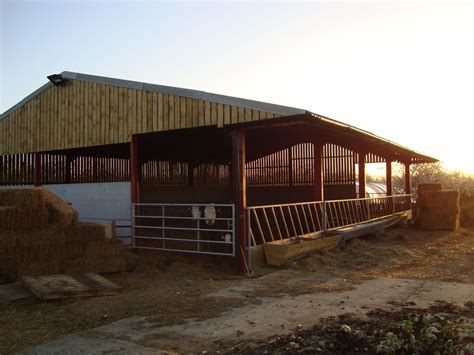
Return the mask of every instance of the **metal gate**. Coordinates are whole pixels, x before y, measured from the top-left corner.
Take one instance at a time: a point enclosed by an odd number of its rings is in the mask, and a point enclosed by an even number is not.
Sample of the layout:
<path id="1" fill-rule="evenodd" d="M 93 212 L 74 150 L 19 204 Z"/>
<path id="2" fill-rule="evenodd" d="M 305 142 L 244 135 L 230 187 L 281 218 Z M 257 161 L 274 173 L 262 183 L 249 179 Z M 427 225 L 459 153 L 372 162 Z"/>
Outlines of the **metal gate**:
<path id="1" fill-rule="evenodd" d="M 235 256 L 235 241 L 234 204 L 202 204 L 154 203 L 134 203 L 132 207 L 132 240 L 133 248 L 216 255 Z"/>

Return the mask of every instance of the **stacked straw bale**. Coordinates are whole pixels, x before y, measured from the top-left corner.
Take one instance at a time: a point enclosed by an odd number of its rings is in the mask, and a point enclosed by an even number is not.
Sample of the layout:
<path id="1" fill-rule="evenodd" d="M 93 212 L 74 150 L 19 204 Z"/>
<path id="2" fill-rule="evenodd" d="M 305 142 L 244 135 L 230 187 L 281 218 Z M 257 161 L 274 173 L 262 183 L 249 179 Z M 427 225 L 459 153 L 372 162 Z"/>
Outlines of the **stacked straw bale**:
<path id="1" fill-rule="evenodd" d="M 419 204 L 419 220 L 421 228 L 425 230 L 457 230 L 459 227 L 460 212 L 459 199 L 459 191 L 453 190 L 442 190 L 440 184 L 420 184 L 419 189 L 419 196 L 418 200 Z"/>
<path id="2" fill-rule="evenodd" d="M 80 222 L 76 211 L 69 205 L 47 190 L 39 188 L 34 189 L 0 190 L 0 281 L 14 281 L 20 276 L 65 273 L 94 272 L 100 273 L 132 270 L 136 264 L 136 256 L 127 250 L 121 241 L 106 238 L 104 226 L 97 224 Z"/>

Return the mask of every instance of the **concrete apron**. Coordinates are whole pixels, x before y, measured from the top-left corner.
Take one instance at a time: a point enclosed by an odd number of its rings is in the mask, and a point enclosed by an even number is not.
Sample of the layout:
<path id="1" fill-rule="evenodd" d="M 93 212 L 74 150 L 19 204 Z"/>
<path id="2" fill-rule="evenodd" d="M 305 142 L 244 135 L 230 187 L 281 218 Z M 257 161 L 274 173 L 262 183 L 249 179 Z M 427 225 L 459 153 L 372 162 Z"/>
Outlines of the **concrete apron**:
<path id="1" fill-rule="evenodd" d="M 160 353 L 160 349 L 179 352 L 199 351 L 216 349 L 216 343 L 226 342 L 230 343 L 243 341 L 262 340 L 270 336 L 286 334 L 299 327 L 311 327 L 321 318 L 338 315 L 349 312 L 364 315 L 371 309 L 377 308 L 392 309 L 397 307 L 389 303 L 409 303 L 417 307 L 425 307 L 437 301 L 450 302 L 461 305 L 468 301 L 474 300 L 474 284 L 467 284 L 409 279 L 380 278 L 365 281 L 357 285 L 351 290 L 336 292 L 319 292 L 295 296 L 280 295 L 273 297 L 260 298 L 261 305 L 248 305 L 232 309 L 215 318 L 200 321 L 192 320 L 180 325 L 162 326 L 158 323 L 148 322 L 145 317 L 131 317 L 26 350 L 24 354 L 78 353 L 97 354 L 110 351 L 117 353 L 137 353 L 141 354 Z M 238 292 L 232 292 L 233 297 L 239 297 Z M 248 287 L 241 287 L 244 292 Z M 234 286 L 233 290 L 239 289 Z"/>

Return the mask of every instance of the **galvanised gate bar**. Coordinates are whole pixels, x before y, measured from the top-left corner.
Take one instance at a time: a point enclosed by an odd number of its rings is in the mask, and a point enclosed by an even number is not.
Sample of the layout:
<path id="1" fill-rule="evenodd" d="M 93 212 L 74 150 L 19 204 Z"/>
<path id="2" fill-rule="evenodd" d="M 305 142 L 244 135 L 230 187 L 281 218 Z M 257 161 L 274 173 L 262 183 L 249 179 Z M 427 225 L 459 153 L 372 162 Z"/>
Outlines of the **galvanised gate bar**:
<path id="1" fill-rule="evenodd" d="M 405 165 L 405 194 L 411 193 L 410 164 L 437 162 L 434 158 L 418 153 L 365 131 L 305 110 L 198 91 L 69 72 L 63 72 L 3 114 L 0 120 L 0 185 L 45 186 L 72 203 L 85 219 L 110 220 L 115 209 L 123 208 L 120 218 L 131 227 L 134 247 L 224 255 L 235 259 L 239 272 L 246 272 L 249 267 L 247 255 L 251 245 L 302 234 L 312 230 L 334 228 L 357 223 L 411 208 L 408 196 L 393 197 L 391 171 L 392 161 Z M 386 162 L 387 199 L 365 200 L 365 164 Z M 92 197 L 95 204 L 87 204 Z"/>

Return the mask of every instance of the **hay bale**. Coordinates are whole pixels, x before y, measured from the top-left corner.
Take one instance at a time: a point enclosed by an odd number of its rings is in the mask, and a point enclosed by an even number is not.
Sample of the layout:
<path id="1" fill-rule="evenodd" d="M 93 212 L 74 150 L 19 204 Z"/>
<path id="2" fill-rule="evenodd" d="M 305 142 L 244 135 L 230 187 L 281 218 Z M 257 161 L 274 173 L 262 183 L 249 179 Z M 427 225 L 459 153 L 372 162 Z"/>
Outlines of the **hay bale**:
<path id="1" fill-rule="evenodd" d="M 460 221 L 458 213 L 454 215 L 452 214 L 446 214 L 441 213 L 437 214 L 422 214 L 420 217 L 420 227 L 424 230 L 446 230 L 453 231 L 458 229 L 460 225 Z"/>
<path id="2" fill-rule="evenodd" d="M 4 190 L 0 190 L 0 206 L 3 207 L 0 213 L 0 230 L 26 230 L 45 227 L 48 223 L 49 217 L 49 212 L 44 198 L 41 192 L 37 189 L 6 189 Z"/>
<path id="3" fill-rule="evenodd" d="M 15 281 L 18 277 L 75 272 L 108 272 L 127 271 L 133 269 L 137 263 L 136 256 L 126 249 L 122 242 L 106 238 L 104 225 L 77 221 L 77 212 L 70 206 L 45 189 L 23 189 L 19 190 L 0 190 L 0 202 L 2 206 L 0 210 L 0 281 Z"/>
<path id="4" fill-rule="evenodd" d="M 418 186 L 418 190 L 419 192 L 432 191 L 438 191 L 443 189 L 443 187 L 441 183 L 420 183 Z"/>
<path id="5" fill-rule="evenodd" d="M 419 201 L 419 217 L 420 227 L 425 230 L 457 230 L 459 227 L 460 215 L 459 192 L 454 190 L 432 190 L 423 192 Z"/>
<path id="6" fill-rule="evenodd" d="M 50 224 L 62 227 L 66 227 L 70 226 L 74 224 L 78 221 L 78 214 L 76 210 L 70 205 L 58 197 L 46 188 L 37 188 L 41 193 L 46 203 L 47 207 L 49 211 L 49 224 Z"/>
<path id="7" fill-rule="evenodd" d="M 460 209 L 459 202 L 459 191 L 453 190 L 439 190 L 437 191 L 427 191 L 423 193 L 422 197 L 419 202 L 421 211 L 422 212 L 425 210 L 433 210 L 437 212 L 444 211 L 448 212 L 459 213 Z"/>
<path id="8" fill-rule="evenodd" d="M 460 199 L 460 223 L 462 227 L 474 227 L 474 193 L 472 196 L 469 192 L 465 192 L 461 194 Z"/>
<path id="9" fill-rule="evenodd" d="M 0 231 L 0 280 L 15 281 L 19 276 L 54 274 L 76 272 L 108 272 L 127 271 L 133 269 L 136 264 L 136 256 L 125 248 L 121 241 L 106 239 L 103 226 L 91 223 L 78 222 L 77 225 L 66 228 L 51 227 L 26 231 Z"/>

